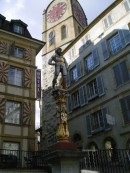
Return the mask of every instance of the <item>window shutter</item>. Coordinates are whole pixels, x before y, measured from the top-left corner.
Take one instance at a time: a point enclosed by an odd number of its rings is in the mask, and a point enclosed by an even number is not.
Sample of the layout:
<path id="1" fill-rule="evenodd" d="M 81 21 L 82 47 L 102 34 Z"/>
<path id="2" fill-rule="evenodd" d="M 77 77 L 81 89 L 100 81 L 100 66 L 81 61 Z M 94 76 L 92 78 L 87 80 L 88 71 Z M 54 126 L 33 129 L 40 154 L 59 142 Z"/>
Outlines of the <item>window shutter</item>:
<path id="1" fill-rule="evenodd" d="M 80 104 L 82 107 L 85 103 L 85 101 L 84 94 L 83 87 L 82 85 L 79 89 L 79 94 Z"/>
<path id="2" fill-rule="evenodd" d="M 87 94 L 87 89 L 86 85 L 83 85 L 84 98 L 85 104 L 88 103 Z"/>
<path id="3" fill-rule="evenodd" d="M 26 125 L 30 125 L 30 122 L 31 118 L 30 120 L 31 114 L 31 107 L 29 103 L 25 102 L 24 101 L 23 108 L 23 124 Z"/>
<path id="4" fill-rule="evenodd" d="M 125 46 L 126 45 L 130 43 L 130 31 L 128 25 L 125 25 L 122 29 L 125 42 Z"/>
<path id="5" fill-rule="evenodd" d="M 30 88 L 31 87 L 32 79 L 32 74 L 30 69 L 26 69 L 25 67 L 25 80 L 24 78 L 25 82 L 25 84 L 24 82 L 25 87 Z"/>
<path id="6" fill-rule="evenodd" d="M 81 61 L 79 61 L 76 65 L 77 71 L 78 79 L 82 76 L 82 72 Z"/>
<path id="7" fill-rule="evenodd" d="M 104 59 L 105 60 L 107 60 L 109 57 L 109 52 L 108 52 L 106 40 L 105 40 L 101 42 L 101 46 Z"/>
<path id="8" fill-rule="evenodd" d="M 104 127 L 105 131 L 107 131 L 111 130 L 111 126 L 107 123 L 106 114 L 108 113 L 108 109 L 106 108 L 104 108 L 100 111 L 102 111 L 103 121 L 104 119 Z"/>
<path id="9" fill-rule="evenodd" d="M 127 13 L 130 9 L 130 4 L 129 6 L 130 2 L 129 0 L 127 1 L 128 0 L 124 1 L 124 6 L 126 10 Z"/>
<path id="10" fill-rule="evenodd" d="M 125 123 L 129 123 L 130 121 L 130 95 L 120 100 L 121 108 L 122 108 L 122 112 L 124 119 L 124 120 Z"/>
<path id="11" fill-rule="evenodd" d="M 121 75 L 119 64 L 118 64 L 114 67 L 113 68 L 114 72 L 117 86 L 121 85 L 122 84 L 122 80 Z"/>
<path id="12" fill-rule="evenodd" d="M 3 122 L 5 113 L 5 108 L 6 100 L 2 98 L 0 98 L 0 122 Z"/>
<path id="13" fill-rule="evenodd" d="M 124 61 L 120 63 L 121 72 L 123 80 L 123 82 L 125 82 L 129 81 L 130 77 L 129 76 L 128 69 L 126 63 L 126 61 Z M 118 75 L 119 75 L 119 74 L 118 73 Z"/>
<path id="14" fill-rule="evenodd" d="M 87 96 L 88 100 L 91 98 L 90 89 L 89 85 L 86 86 L 87 90 Z"/>
<path id="15" fill-rule="evenodd" d="M 4 62 L 0 62 L 0 82 L 5 83 L 7 83 L 8 79 L 8 77 L 9 65 Z"/>
<path id="16" fill-rule="evenodd" d="M 72 111 L 72 103 L 71 96 L 70 94 L 67 98 L 67 107 L 68 113 L 71 113 Z"/>
<path id="17" fill-rule="evenodd" d="M 90 137 L 92 136 L 91 129 L 91 119 L 90 115 L 87 115 L 86 118 L 87 130 L 87 136 Z"/>
<path id="18" fill-rule="evenodd" d="M 103 81 L 101 74 L 100 76 L 97 76 L 96 79 L 98 92 L 99 96 L 101 96 L 105 94 L 105 91 Z"/>
<path id="19" fill-rule="evenodd" d="M 99 61 L 98 50 L 96 49 L 94 49 L 92 53 L 93 54 L 94 66 L 95 67 L 97 67 L 99 65 Z"/>
<path id="20" fill-rule="evenodd" d="M 111 15 L 108 16 L 109 25 L 111 25 L 113 23 Z"/>

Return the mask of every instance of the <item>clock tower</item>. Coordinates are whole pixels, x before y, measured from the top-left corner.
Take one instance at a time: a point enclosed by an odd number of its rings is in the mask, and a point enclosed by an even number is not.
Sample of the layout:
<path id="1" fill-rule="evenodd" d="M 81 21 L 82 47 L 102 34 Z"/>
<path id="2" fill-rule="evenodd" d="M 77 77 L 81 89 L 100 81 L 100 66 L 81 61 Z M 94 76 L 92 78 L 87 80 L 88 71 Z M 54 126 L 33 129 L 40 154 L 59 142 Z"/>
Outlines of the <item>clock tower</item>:
<path id="1" fill-rule="evenodd" d="M 54 66 L 50 66 L 48 65 L 48 61 L 52 55 L 54 55 L 55 51 L 59 46 L 63 49 L 70 44 L 72 40 L 78 36 L 87 26 L 87 20 L 84 12 L 81 6 L 77 0 L 53 0 L 48 6 L 44 12 L 43 15 L 43 29 L 42 38 L 45 43 L 46 41 L 46 44 L 43 49 L 42 56 L 42 90 L 43 88 L 42 97 L 42 103 L 41 120 L 41 124 L 43 128 L 43 136 L 44 140 L 47 137 L 46 141 L 54 141 L 52 139 L 56 138 L 52 135 L 51 137 L 47 135 L 49 134 L 50 136 L 51 132 L 55 132 L 55 118 L 54 117 L 56 113 L 55 110 L 55 104 L 51 95 L 51 91 L 53 75 L 54 71 Z M 47 144 L 45 145 L 49 145 L 49 142 L 47 142 Z"/>

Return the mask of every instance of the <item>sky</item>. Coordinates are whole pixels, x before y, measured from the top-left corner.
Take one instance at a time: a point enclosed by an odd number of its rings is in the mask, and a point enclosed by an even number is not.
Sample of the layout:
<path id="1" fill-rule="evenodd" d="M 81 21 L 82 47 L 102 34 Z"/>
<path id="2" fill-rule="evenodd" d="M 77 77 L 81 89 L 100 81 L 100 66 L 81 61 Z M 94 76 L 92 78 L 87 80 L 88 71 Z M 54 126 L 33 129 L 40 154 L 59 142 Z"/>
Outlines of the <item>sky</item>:
<path id="1" fill-rule="evenodd" d="M 28 25 L 28 29 L 32 37 L 38 39 L 38 40 L 42 40 L 42 25 L 43 27 L 42 20 L 42 16 L 43 12 L 52 0 L 0 0 L 0 14 L 1 14 L 6 17 L 6 20 L 16 19 L 20 19 L 21 20 Z M 89 24 L 101 13 L 111 4 L 116 0 L 78 0 L 82 7 L 85 13 L 88 20 L 88 24 Z M 36 128 L 40 127 L 39 126 L 40 118 L 39 104 L 40 103 L 36 102 Z M 37 55 L 36 60 L 36 64 L 41 70 L 41 60 L 42 62 L 41 52 Z"/>

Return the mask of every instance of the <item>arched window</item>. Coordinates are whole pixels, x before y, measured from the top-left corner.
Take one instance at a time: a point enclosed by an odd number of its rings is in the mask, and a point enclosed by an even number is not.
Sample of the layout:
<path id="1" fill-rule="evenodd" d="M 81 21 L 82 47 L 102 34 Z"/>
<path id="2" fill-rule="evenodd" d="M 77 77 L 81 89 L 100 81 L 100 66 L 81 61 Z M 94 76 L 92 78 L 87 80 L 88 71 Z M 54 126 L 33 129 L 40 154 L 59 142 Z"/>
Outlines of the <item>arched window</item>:
<path id="1" fill-rule="evenodd" d="M 107 137 L 104 142 L 104 145 L 105 149 L 115 149 L 116 148 L 116 144 L 113 138 L 109 137 Z"/>
<path id="2" fill-rule="evenodd" d="M 50 46 L 55 44 L 55 31 L 51 31 L 49 35 L 49 44 Z"/>
<path id="3" fill-rule="evenodd" d="M 110 160 L 112 161 L 117 160 L 118 156 L 117 151 L 117 147 L 115 142 L 113 138 L 109 137 L 107 137 L 104 142 L 104 146 L 107 152 L 107 156 L 108 155 Z"/>
<path id="4" fill-rule="evenodd" d="M 81 137 L 80 134 L 76 133 L 73 137 L 73 142 L 75 143 L 81 141 Z"/>
<path id="5" fill-rule="evenodd" d="M 62 40 L 66 38 L 67 36 L 67 28 L 64 24 L 61 28 L 61 38 Z"/>

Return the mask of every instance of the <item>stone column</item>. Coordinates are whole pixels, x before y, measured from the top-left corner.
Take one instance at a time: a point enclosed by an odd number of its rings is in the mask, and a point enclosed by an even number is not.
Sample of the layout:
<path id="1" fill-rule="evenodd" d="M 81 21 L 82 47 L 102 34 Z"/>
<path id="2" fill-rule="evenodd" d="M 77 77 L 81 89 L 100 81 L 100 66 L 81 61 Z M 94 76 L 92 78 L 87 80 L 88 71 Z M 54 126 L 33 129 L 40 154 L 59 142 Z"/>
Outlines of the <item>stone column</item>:
<path id="1" fill-rule="evenodd" d="M 49 162 L 52 166 L 52 173 L 80 173 L 80 169 L 79 162 L 80 157 L 82 157 L 82 153 L 79 151 L 71 151 L 65 150 L 67 151 L 60 150 L 59 151 L 55 151 L 50 153 L 48 156 L 48 160 Z"/>

